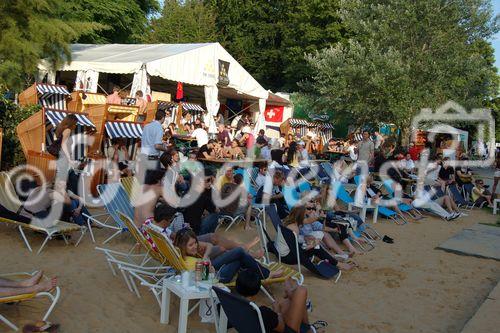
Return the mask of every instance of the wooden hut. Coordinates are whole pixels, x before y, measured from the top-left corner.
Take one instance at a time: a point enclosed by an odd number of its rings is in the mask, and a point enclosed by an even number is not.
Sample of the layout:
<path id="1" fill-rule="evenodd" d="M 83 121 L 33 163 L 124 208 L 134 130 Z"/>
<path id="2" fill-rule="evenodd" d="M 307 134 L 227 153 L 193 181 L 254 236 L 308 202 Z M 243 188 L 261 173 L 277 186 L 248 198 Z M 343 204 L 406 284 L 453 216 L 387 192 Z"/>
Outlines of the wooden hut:
<path id="1" fill-rule="evenodd" d="M 74 112 L 87 112 L 87 109 L 98 105 L 102 105 L 106 104 L 106 95 L 102 94 L 94 93 L 84 93 L 80 91 L 75 91 L 71 93 L 71 100 L 68 102 L 67 109 Z"/>
<path id="2" fill-rule="evenodd" d="M 62 85 L 55 85 L 43 83 L 34 83 L 34 84 L 22 92 L 18 97 L 20 106 L 24 106 L 40 104 L 44 107 L 59 110 L 66 110 L 66 99 L 69 98 L 70 94 L 66 87 Z"/>
<path id="3" fill-rule="evenodd" d="M 81 144 L 74 144 L 73 148 L 74 160 L 81 159 L 87 155 L 87 150 L 84 142 L 85 136 L 83 135 L 86 130 L 95 128 L 95 126 L 85 113 L 77 113 L 46 108 L 45 107 L 27 119 L 19 123 L 16 129 L 21 145 L 27 161 L 27 164 L 38 168 L 50 182 L 55 176 L 55 160 L 57 159 L 46 151 L 46 147 L 52 143 L 54 139 L 55 126 L 69 113 L 75 114 L 78 119 L 78 123 L 74 133 L 77 139 L 82 139 Z"/>
<path id="4" fill-rule="evenodd" d="M 321 139 L 322 145 L 326 143 L 329 139 L 333 138 L 334 132 L 334 128 L 333 124 L 329 123 L 317 122 L 310 122 L 306 120 L 302 119 L 293 118 L 289 118 L 284 122 L 280 125 L 280 132 L 286 136 L 289 134 L 294 134 L 299 133 L 302 138 L 311 130 L 315 132 Z"/>

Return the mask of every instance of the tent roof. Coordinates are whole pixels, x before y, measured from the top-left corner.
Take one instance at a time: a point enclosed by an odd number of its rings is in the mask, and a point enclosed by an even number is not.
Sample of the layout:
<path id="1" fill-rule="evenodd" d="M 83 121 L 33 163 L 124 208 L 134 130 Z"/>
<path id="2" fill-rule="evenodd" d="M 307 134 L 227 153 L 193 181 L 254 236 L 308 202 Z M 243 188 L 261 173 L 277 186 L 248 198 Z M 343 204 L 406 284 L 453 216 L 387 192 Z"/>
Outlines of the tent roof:
<path id="1" fill-rule="evenodd" d="M 108 44 L 104 45 L 92 44 L 71 44 L 72 61 L 57 69 L 64 71 L 92 70 L 105 73 L 132 74 L 144 67 L 150 75 L 173 81 L 177 81 L 198 86 L 213 86 L 218 84 L 219 60 L 225 61 L 230 63 L 228 74 L 229 82 L 227 88 L 231 88 L 242 94 L 246 94 L 255 98 L 268 98 L 268 92 L 218 43 L 200 43 L 198 44 Z M 38 67 L 42 70 L 49 70 L 50 66 L 46 62 L 42 62 Z"/>
<path id="2" fill-rule="evenodd" d="M 456 134 L 460 134 L 464 135 L 469 133 L 467 131 L 456 128 L 449 125 L 443 124 L 437 124 L 437 125 L 429 127 L 426 131 L 432 133 L 443 133 Z"/>

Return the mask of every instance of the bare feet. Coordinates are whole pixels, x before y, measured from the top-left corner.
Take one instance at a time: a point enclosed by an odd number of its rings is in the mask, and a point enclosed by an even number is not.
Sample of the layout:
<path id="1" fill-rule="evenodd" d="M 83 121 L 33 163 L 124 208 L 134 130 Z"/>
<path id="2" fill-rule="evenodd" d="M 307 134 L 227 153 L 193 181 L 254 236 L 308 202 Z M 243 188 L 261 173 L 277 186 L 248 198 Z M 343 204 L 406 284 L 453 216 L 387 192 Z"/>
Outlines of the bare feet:
<path id="1" fill-rule="evenodd" d="M 43 271 L 39 271 L 32 276 L 32 277 L 21 282 L 20 281 L 20 286 L 23 287 L 30 287 L 35 285 L 38 284 L 43 275 Z"/>
<path id="2" fill-rule="evenodd" d="M 282 276 L 284 272 L 283 270 L 276 270 L 278 271 L 271 272 L 269 276 L 269 279 L 277 278 Z"/>
<path id="3" fill-rule="evenodd" d="M 265 254 L 264 250 L 262 249 L 257 250 L 259 251 L 249 251 L 250 255 L 254 258 L 257 259 L 261 259 Z"/>
<path id="4" fill-rule="evenodd" d="M 350 264 L 346 263 L 339 262 L 338 261 L 337 266 L 340 270 L 344 270 L 346 271 L 351 270 L 354 266 Z"/>
<path id="5" fill-rule="evenodd" d="M 298 283 L 294 280 L 290 278 L 289 278 L 284 282 L 285 286 L 285 295 L 289 298 L 292 296 L 293 292 L 297 289 L 298 285 Z"/>
<path id="6" fill-rule="evenodd" d="M 256 245 L 258 244 L 260 240 L 258 236 L 256 236 L 253 240 L 248 243 L 244 245 L 245 249 L 248 251 Z"/>
<path id="7" fill-rule="evenodd" d="M 45 280 L 42 281 L 35 286 L 37 292 L 47 292 L 53 289 L 57 286 L 57 277 L 53 277 L 53 278 Z"/>
<path id="8" fill-rule="evenodd" d="M 356 249 L 355 249 L 351 252 L 350 253 L 350 257 L 354 257 L 356 255 L 364 255 L 364 252 L 362 252 Z"/>

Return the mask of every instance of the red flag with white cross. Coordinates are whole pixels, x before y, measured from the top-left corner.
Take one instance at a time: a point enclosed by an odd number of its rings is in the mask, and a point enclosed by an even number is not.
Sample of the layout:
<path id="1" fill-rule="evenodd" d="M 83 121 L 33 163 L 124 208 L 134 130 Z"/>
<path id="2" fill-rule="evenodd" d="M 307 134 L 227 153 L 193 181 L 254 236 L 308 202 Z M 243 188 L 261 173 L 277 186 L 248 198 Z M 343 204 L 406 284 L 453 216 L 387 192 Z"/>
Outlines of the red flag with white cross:
<path id="1" fill-rule="evenodd" d="M 265 111 L 265 120 L 268 122 L 282 122 L 284 110 L 284 106 L 279 106 L 267 105 Z"/>

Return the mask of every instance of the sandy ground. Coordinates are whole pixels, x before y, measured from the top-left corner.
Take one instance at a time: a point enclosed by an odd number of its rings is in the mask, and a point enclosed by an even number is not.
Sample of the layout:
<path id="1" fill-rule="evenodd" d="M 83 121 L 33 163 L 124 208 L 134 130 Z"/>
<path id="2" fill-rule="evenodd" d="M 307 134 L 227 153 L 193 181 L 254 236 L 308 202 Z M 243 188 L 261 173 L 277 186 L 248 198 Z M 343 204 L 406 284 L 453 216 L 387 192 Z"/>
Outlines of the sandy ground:
<path id="1" fill-rule="evenodd" d="M 427 218 L 418 223 L 401 226 L 380 219 L 376 227 L 382 235 L 387 234 L 395 239 L 395 244 L 378 243 L 376 249 L 356 259 L 361 267 L 357 270 L 345 273 L 337 284 L 315 278 L 306 272 L 306 282 L 314 308 L 311 320 L 323 319 L 330 323 L 329 332 L 459 332 L 500 279 L 500 262 L 491 260 L 462 256 L 434 249 L 438 245 L 463 228 L 478 222 L 493 222 L 497 219 L 487 210 L 474 210 L 473 213 L 454 222 L 447 222 L 433 218 Z M 61 332 L 177 332 L 177 300 L 174 296 L 170 325 L 160 325 L 159 320 L 159 308 L 149 291 L 142 289 L 142 298 L 138 298 L 129 292 L 121 278 L 113 276 L 104 261 L 103 255 L 94 250 L 95 245 L 87 237 L 78 248 L 64 245 L 63 241 L 55 240 L 38 256 L 27 251 L 17 231 L 2 225 L 0 229 L 0 273 L 42 269 L 50 275 L 59 275 L 62 292 L 61 299 L 50 319 L 61 324 Z M 36 301 L 13 305 L 0 305 L 0 313 L 20 324 L 40 317 L 43 302 Z M 214 326 L 199 323 L 199 318 L 196 312 L 190 316 L 189 332 L 215 332 Z M 120 250 L 128 249 L 132 244 L 132 236 L 125 234 L 110 243 L 109 247 Z M 229 234 L 248 241 L 255 233 L 243 231 L 237 228 Z M 109 233 L 104 230 L 96 230 L 97 242 L 102 242 Z M 37 247 L 41 241 L 40 236 L 30 234 L 29 237 Z M 279 285 L 270 289 L 277 294 L 282 293 Z M 7 327 L 0 324 L 0 332 L 5 332 Z"/>

